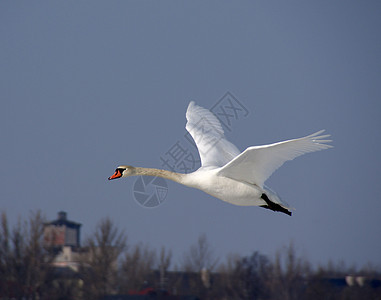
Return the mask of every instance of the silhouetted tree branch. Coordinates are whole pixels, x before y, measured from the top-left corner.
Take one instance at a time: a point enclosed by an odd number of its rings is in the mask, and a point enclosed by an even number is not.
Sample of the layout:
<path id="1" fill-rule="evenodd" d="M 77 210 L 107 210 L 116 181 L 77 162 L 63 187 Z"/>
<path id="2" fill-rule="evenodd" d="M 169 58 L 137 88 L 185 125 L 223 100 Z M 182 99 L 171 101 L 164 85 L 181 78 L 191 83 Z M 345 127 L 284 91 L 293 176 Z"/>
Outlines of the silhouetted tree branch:
<path id="1" fill-rule="evenodd" d="M 118 289 L 117 275 L 118 275 L 117 269 L 118 259 L 126 248 L 127 237 L 124 232 L 117 229 L 112 221 L 108 218 L 107 218 L 100 221 L 97 226 L 93 235 L 87 239 L 85 246 L 86 250 L 82 258 L 81 271 L 84 277 L 84 294 L 91 299 L 98 299 L 104 296 L 104 295 L 116 293 Z"/>

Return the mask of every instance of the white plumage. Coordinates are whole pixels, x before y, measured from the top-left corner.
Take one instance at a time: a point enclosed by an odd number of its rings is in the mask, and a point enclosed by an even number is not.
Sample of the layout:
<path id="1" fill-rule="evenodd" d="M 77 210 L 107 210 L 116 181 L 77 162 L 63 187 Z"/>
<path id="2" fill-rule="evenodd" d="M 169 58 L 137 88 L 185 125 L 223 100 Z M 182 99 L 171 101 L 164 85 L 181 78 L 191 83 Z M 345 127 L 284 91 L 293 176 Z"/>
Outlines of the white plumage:
<path id="1" fill-rule="evenodd" d="M 267 145 L 249 147 L 241 153 L 238 148 L 225 138 L 223 129 L 217 117 L 208 110 L 196 105 L 193 101 L 189 104 L 186 114 L 187 121 L 186 128 L 193 138 L 197 146 L 201 160 L 201 167 L 193 173 L 187 174 L 182 174 L 164 170 L 130 167 L 132 166 L 119 166 L 114 174 L 109 179 L 134 175 L 158 176 L 173 180 L 184 185 L 196 188 L 224 201 L 237 205 L 246 206 L 259 206 L 291 215 L 288 205 L 279 198 L 276 193 L 263 184 L 274 171 L 286 162 L 306 153 L 327 149 L 333 146 L 326 144 L 332 141 L 328 139 L 329 135 L 322 135 L 323 130 L 302 138 L 294 139 Z"/>

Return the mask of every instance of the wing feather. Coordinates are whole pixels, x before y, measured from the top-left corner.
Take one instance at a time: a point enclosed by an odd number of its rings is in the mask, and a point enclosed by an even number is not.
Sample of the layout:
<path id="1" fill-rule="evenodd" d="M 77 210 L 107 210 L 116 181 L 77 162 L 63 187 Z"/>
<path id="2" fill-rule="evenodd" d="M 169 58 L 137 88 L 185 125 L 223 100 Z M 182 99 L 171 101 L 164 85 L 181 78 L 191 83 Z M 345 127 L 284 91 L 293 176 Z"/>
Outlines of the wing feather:
<path id="1" fill-rule="evenodd" d="M 330 135 L 320 135 L 325 131 L 322 130 L 308 136 L 267 145 L 249 147 L 237 157 L 222 167 L 218 174 L 218 175 L 225 176 L 230 178 L 255 184 L 261 187 L 263 187 L 264 182 L 270 177 L 272 173 L 286 162 L 306 153 L 327 149 L 333 146 L 325 144 L 332 141 L 327 139 Z"/>
<path id="2" fill-rule="evenodd" d="M 189 104 L 186 114 L 187 121 L 186 128 L 195 142 L 199 152 L 202 167 L 220 167 L 224 165 L 240 154 L 240 152 L 235 145 L 226 140 L 222 126 L 217 117 L 208 110 L 196 105 L 192 100 Z"/>

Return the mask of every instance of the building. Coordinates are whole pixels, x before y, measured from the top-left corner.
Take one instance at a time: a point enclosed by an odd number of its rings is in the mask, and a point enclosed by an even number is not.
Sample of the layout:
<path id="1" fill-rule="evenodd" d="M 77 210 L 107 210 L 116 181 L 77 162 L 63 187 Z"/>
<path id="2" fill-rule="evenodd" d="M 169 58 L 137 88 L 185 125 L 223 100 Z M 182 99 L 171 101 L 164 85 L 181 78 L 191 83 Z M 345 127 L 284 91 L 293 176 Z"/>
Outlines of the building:
<path id="1" fill-rule="evenodd" d="M 80 242 L 80 228 L 82 224 L 67 220 L 67 213 L 61 210 L 58 214 L 58 219 L 50 222 L 44 223 L 44 242 L 45 246 L 53 249 L 56 254 L 53 264 L 54 266 L 64 268 L 70 268 L 75 271 L 78 271 L 81 251 Z"/>
<path id="2" fill-rule="evenodd" d="M 61 248 L 67 246 L 74 248 L 80 248 L 80 228 L 82 224 L 67 220 L 67 213 L 61 210 L 58 214 L 58 219 L 44 224 L 44 242 L 46 246 L 50 247 Z"/>

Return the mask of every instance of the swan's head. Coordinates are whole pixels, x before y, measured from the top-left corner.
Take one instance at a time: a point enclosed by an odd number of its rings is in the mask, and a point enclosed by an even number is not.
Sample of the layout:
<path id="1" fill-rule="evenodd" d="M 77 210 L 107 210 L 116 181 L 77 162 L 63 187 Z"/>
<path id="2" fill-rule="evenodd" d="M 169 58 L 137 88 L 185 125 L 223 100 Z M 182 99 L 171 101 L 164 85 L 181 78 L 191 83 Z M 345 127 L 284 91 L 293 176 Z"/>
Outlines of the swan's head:
<path id="1" fill-rule="evenodd" d="M 116 169 L 114 174 L 107 179 L 110 180 L 118 178 L 125 177 L 126 177 L 134 175 L 135 171 L 135 168 L 131 166 L 118 166 Z"/>

